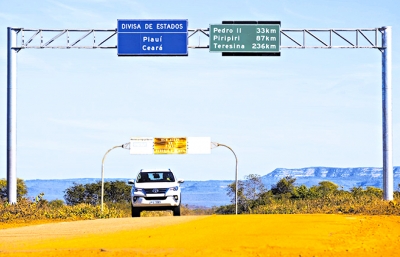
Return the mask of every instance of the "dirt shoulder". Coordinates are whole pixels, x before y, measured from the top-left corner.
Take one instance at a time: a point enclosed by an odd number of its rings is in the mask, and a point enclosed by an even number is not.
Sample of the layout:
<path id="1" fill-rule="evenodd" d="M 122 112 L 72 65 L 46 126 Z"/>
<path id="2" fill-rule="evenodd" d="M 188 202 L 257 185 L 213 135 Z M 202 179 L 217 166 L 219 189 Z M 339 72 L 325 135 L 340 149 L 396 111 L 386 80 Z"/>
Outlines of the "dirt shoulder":
<path id="1" fill-rule="evenodd" d="M 135 230 L 139 229 L 177 224 L 194 220 L 201 218 L 206 216 L 185 216 L 179 217 L 167 216 L 165 217 L 144 217 L 135 219 L 133 218 L 126 218 L 104 219 L 61 222 L 42 224 L 13 228 L 9 228 L 0 230 L 0 247 L 8 246 L 12 245 L 17 246 L 19 242 L 27 241 L 31 242 L 57 238 L 66 238 L 80 236 L 84 235 L 103 234 L 111 233 L 119 231 Z"/>

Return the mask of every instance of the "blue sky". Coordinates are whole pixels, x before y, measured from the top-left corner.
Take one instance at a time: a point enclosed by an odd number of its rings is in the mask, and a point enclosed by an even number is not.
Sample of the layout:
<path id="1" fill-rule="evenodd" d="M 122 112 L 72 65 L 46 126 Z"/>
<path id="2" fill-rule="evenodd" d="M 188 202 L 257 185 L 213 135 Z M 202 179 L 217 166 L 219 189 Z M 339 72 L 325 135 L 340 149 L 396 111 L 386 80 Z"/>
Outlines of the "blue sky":
<path id="1" fill-rule="evenodd" d="M 189 57 L 117 57 L 117 50 L 83 50 L 25 49 L 18 53 L 18 101 L 17 112 L 18 141 L 17 176 L 24 179 L 48 179 L 100 177 L 101 161 L 105 152 L 111 147 L 125 143 L 133 136 L 151 137 L 178 136 L 211 137 L 212 141 L 227 144 L 235 150 L 239 159 L 239 178 L 252 173 L 263 175 L 277 168 L 298 168 L 314 166 L 347 167 L 382 167 L 381 52 L 371 49 L 283 49 L 280 57 L 223 57 L 206 49 L 189 49 Z M 30 1 L 0 1 L 0 23 L 3 31 L 0 35 L 0 137 L 0 178 L 6 176 L 6 27 L 67 29 L 115 29 L 118 19 L 188 19 L 189 28 L 206 28 L 211 24 L 218 24 L 225 20 L 277 20 L 282 22 L 282 29 L 339 28 L 373 28 L 393 25 L 393 133 L 394 165 L 399 166 L 400 128 L 399 50 L 400 4 L 396 1 L 294 1 L 186 1 L 76 0 L 62 1 L 58 0 Z M 220 147 L 212 150 L 210 155 L 190 155 L 146 156 L 130 155 L 128 150 L 116 149 L 108 155 L 105 165 L 106 178 L 131 178 L 142 168 L 171 168 L 181 177 L 188 180 L 234 179 L 234 157 L 230 151 Z M 206 37 L 196 35 L 189 41 L 190 45 L 208 42 Z"/>

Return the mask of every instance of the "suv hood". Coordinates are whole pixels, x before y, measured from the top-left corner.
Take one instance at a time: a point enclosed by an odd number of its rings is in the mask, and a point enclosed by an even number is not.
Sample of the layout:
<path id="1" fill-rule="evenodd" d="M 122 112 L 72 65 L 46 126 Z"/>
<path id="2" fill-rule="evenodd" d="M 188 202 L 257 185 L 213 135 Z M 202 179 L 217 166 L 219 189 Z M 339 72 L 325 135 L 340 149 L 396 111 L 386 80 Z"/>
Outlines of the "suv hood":
<path id="1" fill-rule="evenodd" d="M 168 188 L 178 186 L 179 188 L 179 183 L 175 182 L 152 182 L 154 183 L 148 182 L 145 182 L 141 183 L 135 183 L 135 188 L 142 188 L 146 189 L 155 188 Z"/>

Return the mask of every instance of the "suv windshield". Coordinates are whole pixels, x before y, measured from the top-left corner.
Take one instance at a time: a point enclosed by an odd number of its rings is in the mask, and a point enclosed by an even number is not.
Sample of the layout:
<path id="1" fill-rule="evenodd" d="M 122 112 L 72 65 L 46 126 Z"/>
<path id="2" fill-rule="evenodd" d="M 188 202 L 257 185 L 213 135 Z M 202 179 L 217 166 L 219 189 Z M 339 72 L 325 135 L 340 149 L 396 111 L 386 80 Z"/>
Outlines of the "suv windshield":
<path id="1" fill-rule="evenodd" d="M 173 176 L 172 172 L 140 172 L 138 175 L 136 182 L 138 183 L 147 182 L 175 182 L 174 176 Z"/>

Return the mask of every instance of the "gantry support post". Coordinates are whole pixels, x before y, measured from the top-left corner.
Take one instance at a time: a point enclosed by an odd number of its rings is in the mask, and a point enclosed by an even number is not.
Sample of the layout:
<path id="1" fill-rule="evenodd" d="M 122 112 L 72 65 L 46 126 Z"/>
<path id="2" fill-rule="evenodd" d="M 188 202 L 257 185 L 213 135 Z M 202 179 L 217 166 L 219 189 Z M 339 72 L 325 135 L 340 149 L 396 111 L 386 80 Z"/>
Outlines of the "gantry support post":
<path id="1" fill-rule="evenodd" d="M 382 119 L 383 153 L 383 196 L 384 200 L 393 200 L 393 189 L 394 185 L 393 176 L 393 162 L 392 139 L 392 30 L 391 26 L 381 27 L 382 37 L 382 106 Z"/>
<path id="2" fill-rule="evenodd" d="M 17 174 L 16 160 L 17 144 L 17 129 L 16 125 L 17 119 L 16 111 L 17 95 L 17 50 L 13 49 L 13 47 L 16 47 L 17 41 L 17 31 L 9 26 L 7 29 L 7 194 L 9 203 L 17 203 Z"/>

